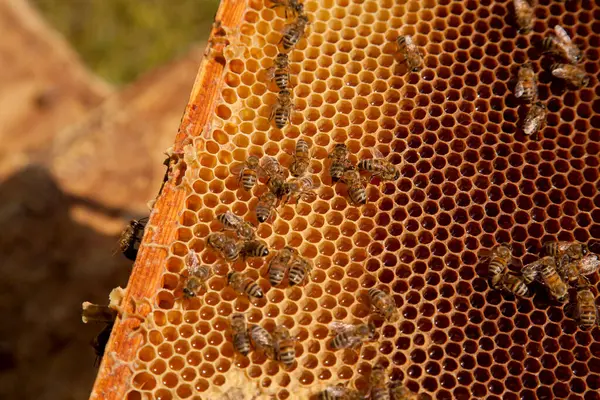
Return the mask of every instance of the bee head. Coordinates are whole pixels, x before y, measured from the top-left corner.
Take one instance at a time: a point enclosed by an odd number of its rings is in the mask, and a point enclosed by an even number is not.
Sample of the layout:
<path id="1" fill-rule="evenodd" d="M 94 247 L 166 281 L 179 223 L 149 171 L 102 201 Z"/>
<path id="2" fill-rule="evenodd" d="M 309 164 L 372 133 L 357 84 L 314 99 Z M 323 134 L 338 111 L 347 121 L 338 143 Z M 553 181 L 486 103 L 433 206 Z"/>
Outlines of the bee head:
<path id="1" fill-rule="evenodd" d="M 302 14 L 304 11 L 304 5 L 302 3 L 298 3 L 295 7 L 295 10 L 298 14 Z"/>
<path id="2" fill-rule="evenodd" d="M 265 247 L 266 248 L 263 248 L 260 255 L 261 257 L 265 257 L 269 254 L 269 250 Z"/>
<path id="3" fill-rule="evenodd" d="M 183 291 L 184 297 L 187 298 L 192 298 L 196 296 L 196 294 L 194 292 L 187 288 L 184 288 Z"/>
<path id="4" fill-rule="evenodd" d="M 257 220 L 261 223 L 265 222 L 267 218 L 267 216 L 261 215 L 259 216 L 257 216 Z"/>
<path id="5" fill-rule="evenodd" d="M 230 283 L 232 279 L 234 274 L 236 273 L 232 271 L 233 272 L 229 272 L 227 276 L 228 283 L 229 281 Z"/>

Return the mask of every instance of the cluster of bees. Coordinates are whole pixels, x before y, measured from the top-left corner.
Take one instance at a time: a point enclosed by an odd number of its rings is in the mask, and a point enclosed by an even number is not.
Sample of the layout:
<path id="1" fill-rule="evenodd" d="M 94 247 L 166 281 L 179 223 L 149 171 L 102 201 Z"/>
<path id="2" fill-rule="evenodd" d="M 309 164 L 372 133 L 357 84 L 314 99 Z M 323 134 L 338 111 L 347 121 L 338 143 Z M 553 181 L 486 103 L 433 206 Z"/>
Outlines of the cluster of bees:
<path id="1" fill-rule="evenodd" d="M 245 315 L 241 313 L 236 313 L 231 316 L 232 339 L 235 350 L 245 358 L 252 350 L 261 352 L 269 358 L 280 362 L 287 368 L 293 366 L 295 359 L 295 347 L 296 341 L 285 326 L 281 325 L 276 326 L 272 335 L 264 328 L 255 324 L 247 325 Z M 350 348 L 357 349 L 363 342 L 375 340 L 376 328 L 374 324 L 348 324 L 340 322 L 331 322 L 330 327 L 333 337 L 329 345 L 332 350 Z M 371 398 L 379 400 L 391 399 L 400 400 L 408 400 L 411 393 L 403 386 L 397 382 L 388 383 L 383 368 L 375 368 L 371 375 Z M 382 316 L 389 322 L 396 322 L 399 318 L 399 314 L 394 301 L 392 297 L 381 290 L 376 288 L 371 288 L 368 292 L 369 300 L 373 311 Z M 341 385 L 328 387 L 319 394 L 318 398 L 323 400 L 346 399 L 363 399 L 367 398 L 358 392 Z M 389 391 L 390 397 L 386 397 Z"/>
<path id="2" fill-rule="evenodd" d="M 272 8 L 284 7 L 285 11 L 285 17 L 292 16 L 293 21 L 285 25 L 283 29 L 280 44 L 283 50 L 275 58 L 273 67 L 269 69 L 269 74 L 272 80 L 274 80 L 279 90 L 277 101 L 273 106 L 269 121 L 274 121 L 276 127 L 280 129 L 284 128 L 289 122 L 293 103 L 289 88 L 290 78 L 290 66 L 289 57 L 287 53 L 291 51 L 305 34 L 306 29 L 310 22 L 307 15 L 304 12 L 304 5 L 297 0 L 272 0 Z"/>
<path id="3" fill-rule="evenodd" d="M 238 176 L 238 180 L 244 190 L 251 191 L 260 178 L 265 178 L 268 191 L 260 195 L 255 210 L 257 221 L 261 223 L 267 221 L 279 205 L 287 203 L 295 197 L 297 205 L 300 200 L 309 201 L 316 198 L 316 186 L 311 175 L 307 174 L 310 162 L 310 145 L 303 139 L 297 139 L 292 162 L 288 169 L 293 179 L 286 180 L 285 171 L 275 157 L 266 156 L 261 159 L 257 156 L 252 155 L 244 162 L 233 167 L 232 173 Z M 328 155 L 330 162 L 329 173 L 332 183 L 340 181 L 347 185 L 348 198 L 352 204 L 359 205 L 366 204 L 367 196 L 365 185 L 366 179 L 363 173 L 376 177 L 383 181 L 396 181 L 400 175 L 399 169 L 374 148 L 375 158 L 361 158 L 356 165 L 348 158 L 349 152 L 345 144 L 335 144 Z"/>
<path id="4" fill-rule="evenodd" d="M 588 85 L 589 79 L 584 69 L 577 65 L 582 59 L 582 52 L 572 41 L 565 29 L 558 25 L 554 27 L 555 34 L 551 34 L 542 41 L 543 51 L 559 61 L 549 64 L 549 70 L 554 77 L 564 80 L 574 88 L 581 88 Z M 538 98 L 537 78 L 531 64 L 527 62 L 520 67 L 514 93 L 516 97 L 531 105 L 523 122 L 523 132 L 527 135 L 536 135 L 545 124 L 547 112 L 547 108 Z M 516 14 L 516 20 L 521 33 L 527 33 L 531 31 L 535 22 L 534 11 L 528 0 L 513 0 Z"/>
<path id="5" fill-rule="evenodd" d="M 490 283 L 493 288 L 504 290 L 522 297 L 529 295 L 528 285 L 536 281 L 546 287 L 550 297 L 562 304 L 566 303 L 569 299 L 569 287 L 575 288 L 577 293 L 574 303 L 570 304 L 569 308 L 572 312 L 572 316 L 578 321 L 580 328 L 587 330 L 592 328 L 600 323 L 599 313 L 595 303 L 595 297 L 591 290 L 591 284 L 586 276 L 591 274 L 600 269 L 600 260 L 597 254 L 590 253 L 586 246 L 580 243 L 559 241 L 544 243 L 545 256 L 533 262 L 522 267 L 519 275 L 508 271 L 508 265 L 512 263 L 512 250 L 509 245 L 503 244 L 496 246 L 487 257 L 489 258 L 489 273 Z"/>

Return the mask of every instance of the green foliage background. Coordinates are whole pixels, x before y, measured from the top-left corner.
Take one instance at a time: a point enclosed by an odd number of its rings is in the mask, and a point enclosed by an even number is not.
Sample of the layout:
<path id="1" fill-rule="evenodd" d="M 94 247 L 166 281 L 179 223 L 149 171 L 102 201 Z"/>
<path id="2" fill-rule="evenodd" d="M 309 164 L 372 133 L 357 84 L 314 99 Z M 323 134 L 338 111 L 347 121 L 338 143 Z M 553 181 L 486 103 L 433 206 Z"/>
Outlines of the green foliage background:
<path id="1" fill-rule="evenodd" d="M 93 71 L 113 84 L 122 84 L 130 82 L 143 73 L 186 53 L 191 43 L 204 42 L 207 38 L 220 0 L 30 0 L 41 12 L 48 22 L 63 34 Z"/>

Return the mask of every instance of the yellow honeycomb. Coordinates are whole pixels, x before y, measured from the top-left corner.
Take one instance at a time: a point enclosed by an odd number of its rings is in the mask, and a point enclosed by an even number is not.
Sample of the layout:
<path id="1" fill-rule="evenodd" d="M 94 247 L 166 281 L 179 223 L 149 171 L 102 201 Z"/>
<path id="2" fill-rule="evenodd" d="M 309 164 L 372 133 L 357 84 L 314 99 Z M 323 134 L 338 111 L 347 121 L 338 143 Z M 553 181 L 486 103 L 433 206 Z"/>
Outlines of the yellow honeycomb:
<path id="1" fill-rule="evenodd" d="M 178 191 L 185 191 L 184 209 L 179 212 L 175 240 L 168 245 L 168 256 L 162 264 L 161 284 L 126 384 L 127 398 L 186 399 L 305 399 L 331 385 L 350 382 L 350 386 L 366 393 L 371 368 L 379 359 L 389 366 L 390 379 L 402 381 L 410 390 L 441 399 L 530 399 L 539 398 L 600 399 L 600 328 L 582 332 L 564 310 L 539 294 L 523 300 L 488 288 L 487 266 L 479 261 L 478 251 L 509 241 L 520 264 L 536 260 L 545 240 L 575 240 L 596 246 L 600 233 L 599 155 L 600 151 L 600 88 L 598 81 L 600 38 L 600 6 L 598 2 L 538 0 L 534 30 L 528 35 L 519 34 L 513 21 L 511 0 L 307 0 L 304 5 L 311 22 L 307 34 L 290 53 L 294 107 L 289 126 L 279 130 L 268 119 L 278 94 L 266 71 L 272 65 L 286 20 L 282 9 L 271 9 L 261 0 L 250 0 L 238 28 L 222 28 L 226 41 L 222 89 L 208 124 L 185 148 Z M 256 224 L 255 208 L 262 184 L 253 194 L 243 191 L 229 169 L 251 155 L 276 157 L 283 166 L 289 167 L 297 138 L 305 138 L 313 147 L 311 167 L 318 186 L 316 200 L 283 206 L 275 217 L 258 227 L 257 234 L 275 250 L 291 245 L 316 266 L 307 285 L 283 289 L 270 287 L 266 273 L 267 260 L 254 258 L 228 265 L 206 246 L 203 238 L 221 228 L 214 216 L 228 210 Z M 344 184 L 331 185 L 327 155 L 335 143 L 346 143 L 354 161 L 381 152 L 402 170 L 398 181 L 367 186 L 368 202 L 359 208 L 349 204 Z M 235 312 L 245 312 L 249 321 L 272 331 L 283 323 L 297 339 L 297 362 L 290 370 L 254 351 L 246 358 L 234 353 L 228 319 Z M 370 310 L 365 290 L 377 286 L 392 293 L 401 314 L 400 322 L 381 324 L 379 339 L 356 350 L 329 351 L 329 322 L 337 321 L 352 323 L 366 320 Z M 539 44 L 557 23 L 563 25 L 584 53 L 583 66 L 592 79 L 588 87 L 573 92 L 545 72 Z M 518 64 L 531 60 L 540 79 L 539 96 L 548 108 L 547 124 L 536 141 L 523 135 L 517 125 L 524 112 L 512 92 Z M 216 270 L 205 293 L 191 300 L 181 300 L 185 257 L 191 249 Z M 397 53 L 396 37 L 409 34 L 424 53 L 424 68 L 418 73 L 408 73 Z M 245 271 L 261 285 L 266 297 L 252 300 L 237 295 L 225 282 L 229 270 Z M 598 289 L 598 274 L 589 277 Z"/>

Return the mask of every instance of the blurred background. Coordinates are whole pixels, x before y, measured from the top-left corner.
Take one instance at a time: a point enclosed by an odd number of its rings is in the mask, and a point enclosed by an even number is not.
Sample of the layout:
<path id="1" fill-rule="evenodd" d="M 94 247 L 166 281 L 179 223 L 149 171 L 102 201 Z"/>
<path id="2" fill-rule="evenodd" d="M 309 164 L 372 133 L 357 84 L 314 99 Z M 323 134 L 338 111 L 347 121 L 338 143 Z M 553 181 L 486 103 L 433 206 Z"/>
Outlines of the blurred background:
<path id="1" fill-rule="evenodd" d="M 82 324 L 80 313 L 83 300 L 106 305 L 110 290 L 117 286 L 126 287 L 132 263 L 119 254 L 113 255 L 120 232 L 128 221 L 148 214 L 147 202 L 155 198 L 164 175 L 164 151 L 171 146 L 193 83 L 218 4 L 216 0 L 0 0 L 0 193 L 0 308 L 3 322 L 0 326 L 0 399 L 87 399 L 97 372 L 94 366 L 95 354 L 89 343 L 103 327 Z"/>

